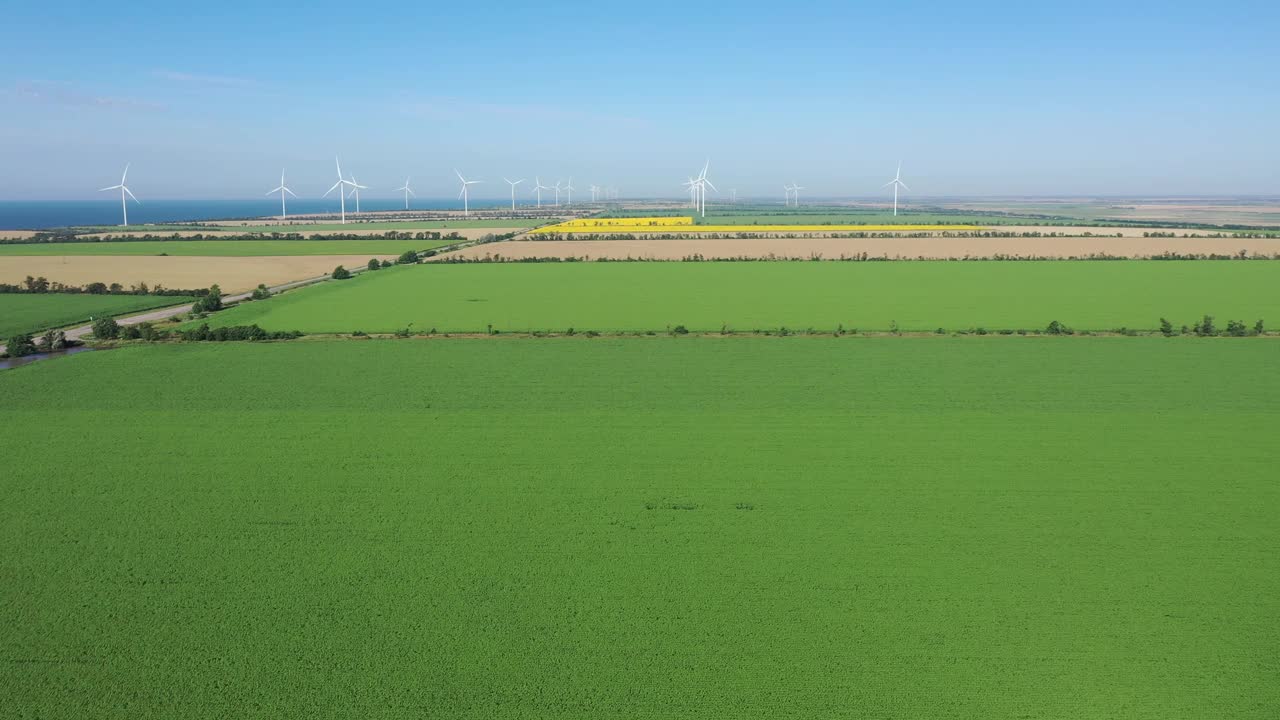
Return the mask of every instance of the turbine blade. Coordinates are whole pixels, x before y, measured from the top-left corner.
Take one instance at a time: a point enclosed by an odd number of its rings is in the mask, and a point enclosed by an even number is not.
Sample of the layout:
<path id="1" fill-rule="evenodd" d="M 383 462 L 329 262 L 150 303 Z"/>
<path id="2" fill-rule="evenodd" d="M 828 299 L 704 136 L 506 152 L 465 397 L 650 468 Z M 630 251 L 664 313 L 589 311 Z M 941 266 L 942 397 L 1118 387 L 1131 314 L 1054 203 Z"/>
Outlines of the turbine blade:
<path id="1" fill-rule="evenodd" d="M 296 198 L 298 197 L 294 192 L 286 187 L 284 190 L 286 192 L 290 195 Z"/>
<path id="2" fill-rule="evenodd" d="M 140 204 L 140 202 L 127 187 L 122 186 L 125 193 L 137 203 Z"/>
<path id="3" fill-rule="evenodd" d="M 910 189 L 904 182 L 898 181 L 899 184 L 903 189 L 910 190 Z"/>
<path id="4" fill-rule="evenodd" d="M 123 173 L 122 174 L 122 178 L 121 185 L 123 186 L 126 181 L 127 177 L 127 173 L 131 163 L 127 163 Z"/>
<path id="5" fill-rule="evenodd" d="M 466 181 L 459 171 L 455 168 L 455 173 L 461 181 L 465 183 Z"/>
<path id="6" fill-rule="evenodd" d="M 99 189 L 99 191 L 106 191 L 111 190 L 118 189 L 122 186 L 118 185 L 115 185 L 117 186 L 112 186 Z"/>
<path id="7" fill-rule="evenodd" d="M 344 181 L 340 180 L 340 181 L 334 184 L 322 197 L 327 197 L 334 190 L 338 188 L 342 185 Z"/>
<path id="8" fill-rule="evenodd" d="M 407 191 L 410 196 L 416 197 L 416 193 L 415 193 L 410 189 L 407 190 Z"/>

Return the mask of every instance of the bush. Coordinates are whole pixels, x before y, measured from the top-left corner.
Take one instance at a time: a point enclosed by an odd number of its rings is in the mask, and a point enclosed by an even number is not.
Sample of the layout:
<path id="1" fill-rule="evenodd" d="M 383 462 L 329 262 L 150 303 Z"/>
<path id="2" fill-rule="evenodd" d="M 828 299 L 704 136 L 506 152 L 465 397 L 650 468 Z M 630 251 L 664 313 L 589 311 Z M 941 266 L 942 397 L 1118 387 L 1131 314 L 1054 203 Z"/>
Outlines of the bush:
<path id="1" fill-rule="evenodd" d="M 1262 319 L 1258 319 L 1253 328 L 1256 335 L 1261 335 L 1265 332 L 1264 323 Z"/>
<path id="2" fill-rule="evenodd" d="M 1216 335 L 1216 330 L 1213 316 L 1205 315 L 1200 323 L 1197 323 L 1192 329 L 1195 335 L 1202 337 Z"/>
<path id="3" fill-rule="evenodd" d="M 100 339 L 114 339 L 119 337 L 121 330 L 119 324 L 112 318 L 107 317 L 94 320 L 92 324 L 92 332 L 95 338 Z"/>
<path id="4" fill-rule="evenodd" d="M 1055 320 L 1050 323 L 1046 329 L 1046 334 L 1053 335 L 1070 335 L 1074 334 L 1074 331 L 1060 322 L 1060 321 Z"/>
<path id="5" fill-rule="evenodd" d="M 381 268 L 387 268 L 392 267 L 393 263 L 391 261 L 387 260 L 382 260 L 381 263 Z"/>
<path id="6" fill-rule="evenodd" d="M 252 300 L 264 300 L 270 298 L 272 294 L 265 284 L 259 284 L 257 288 L 252 292 L 251 297 Z"/>
<path id="7" fill-rule="evenodd" d="M 343 266 L 339 265 L 331 272 L 331 278 L 335 280 L 342 280 L 349 279 L 351 276 L 350 272 Z"/>
<path id="8" fill-rule="evenodd" d="M 209 288 L 208 292 L 194 303 L 192 308 L 192 312 L 197 313 L 204 313 L 220 311 L 223 307 L 222 294 L 219 286 L 215 284 Z"/>
<path id="9" fill-rule="evenodd" d="M 379 270 L 382 266 L 380 262 L 377 258 L 373 258 L 368 261 L 367 266 L 368 271 L 375 271 Z"/>
<path id="10" fill-rule="evenodd" d="M 68 345 L 64 332 L 59 330 L 48 330 L 42 337 L 38 345 L 39 352 L 53 352 L 66 349 Z"/>
<path id="11" fill-rule="evenodd" d="M 1167 337 L 1171 337 L 1175 335 L 1174 329 L 1170 321 L 1164 318 L 1160 318 L 1160 331 L 1163 336 Z"/>
<path id="12" fill-rule="evenodd" d="M 1249 331 L 1245 323 L 1239 321 L 1229 320 L 1227 326 L 1225 333 L 1229 336 L 1234 337 L 1243 337 L 1248 336 Z"/>
<path id="13" fill-rule="evenodd" d="M 33 354 L 37 351 L 34 343 L 30 335 L 24 334 L 18 334 L 8 339 L 7 346 L 7 352 L 10 357 L 22 357 Z"/>
<path id="14" fill-rule="evenodd" d="M 417 264 L 419 261 L 419 257 L 416 251 L 410 250 L 403 253 L 396 261 L 397 264 Z"/>

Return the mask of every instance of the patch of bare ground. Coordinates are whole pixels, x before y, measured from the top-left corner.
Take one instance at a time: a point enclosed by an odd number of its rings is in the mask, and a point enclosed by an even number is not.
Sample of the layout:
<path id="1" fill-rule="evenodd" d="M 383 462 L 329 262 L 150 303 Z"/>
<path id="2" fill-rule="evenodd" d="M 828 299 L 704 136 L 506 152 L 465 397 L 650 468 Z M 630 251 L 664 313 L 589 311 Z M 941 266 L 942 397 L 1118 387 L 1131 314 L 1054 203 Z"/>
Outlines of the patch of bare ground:
<path id="1" fill-rule="evenodd" d="M 0 230 L 0 239 L 25 239 L 33 236 L 33 232 L 25 230 Z"/>
<path id="2" fill-rule="evenodd" d="M 1148 257 L 1169 252 L 1184 254 L 1234 254 L 1244 250 L 1251 254 L 1268 255 L 1280 254 L 1280 238 L 1263 239 L 1209 238 L 1188 239 L 1114 237 L 990 238 L 890 237 L 886 238 L 801 238 L 585 240 L 569 241 L 511 241 L 474 246 L 438 256 L 436 260 L 459 257 L 473 259 L 497 256 L 507 259 L 549 258 L 677 260 L 696 255 L 711 259 L 760 258 L 806 259 L 814 256 L 832 260 L 863 255 L 907 259 L 952 259 L 995 256 L 1064 258 L 1106 254 L 1121 257 Z"/>
<path id="3" fill-rule="evenodd" d="M 448 228 L 417 231 L 388 228 L 379 229 L 375 226 L 358 226 L 347 229 L 331 231 L 327 230 L 316 231 L 303 229 L 291 230 L 286 226 L 282 226 L 281 233 L 298 232 L 305 237 L 318 236 L 355 236 L 364 237 L 383 236 L 389 231 L 394 231 L 400 234 L 411 234 L 415 232 L 440 232 L 443 236 L 453 232 L 467 239 L 476 239 L 490 234 L 494 235 L 523 232 L 527 228 Z M 90 238 L 101 238 L 107 235 L 114 237 L 142 237 L 147 235 L 164 238 L 176 236 L 189 238 L 202 235 L 205 239 L 216 239 L 220 235 L 234 236 L 240 234 L 234 226 L 224 228 L 211 228 L 200 231 L 170 231 L 162 230 L 120 233 L 87 233 L 80 236 Z M 271 240 L 270 235 L 257 233 L 264 240 Z"/>
<path id="4" fill-rule="evenodd" d="M 82 285 L 92 282 L 119 283 L 127 287 L 142 281 L 151 286 L 159 284 L 171 288 L 204 288 L 216 283 L 227 293 L 250 290 L 260 284 L 272 286 L 327 274 L 340 264 L 350 268 L 363 267 L 371 256 L 323 255 L 316 256 L 215 257 L 149 256 L 0 256 L 0 283 L 19 283 L 27 276 L 43 277 L 69 285 Z M 378 255 L 381 260 L 396 257 Z"/>

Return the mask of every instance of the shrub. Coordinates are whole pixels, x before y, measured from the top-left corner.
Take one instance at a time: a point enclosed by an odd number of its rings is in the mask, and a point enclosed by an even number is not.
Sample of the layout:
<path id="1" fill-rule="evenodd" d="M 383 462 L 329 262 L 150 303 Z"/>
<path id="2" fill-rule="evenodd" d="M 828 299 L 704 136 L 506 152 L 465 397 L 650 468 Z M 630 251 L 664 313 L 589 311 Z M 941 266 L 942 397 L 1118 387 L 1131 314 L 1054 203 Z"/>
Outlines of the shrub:
<path id="1" fill-rule="evenodd" d="M 38 345 L 40 352 L 53 352 L 63 350 L 68 346 L 64 331 L 54 330 L 49 330 L 42 336 Z"/>
<path id="2" fill-rule="evenodd" d="M 331 272 L 331 278 L 335 280 L 342 280 L 349 279 L 351 276 L 350 272 L 343 266 L 339 265 Z"/>
<path id="3" fill-rule="evenodd" d="M 399 338 L 408 338 L 410 335 L 410 331 L 407 327 L 395 331 L 394 335 Z"/>
<path id="4" fill-rule="evenodd" d="M 393 263 L 391 261 L 387 260 L 382 260 L 381 263 L 381 268 L 387 268 L 392 267 Z"/>
<path id="5" fill-rule="evenodd" d="M 1070 335 L 1074 334 L 1074 331 L 1060 322 L 1060 321 L 1055 320 L 1050 323 L 1046 329 L 1046 333 L 1050 335 Z"/>
<path id="6" fill-rule="evenodd" d="M 259 284 L 257 288 L 252 292 L 251 297 L 252 300 L 264 300 L 270 298 L 272 294 L 265 284 Z"/>
<path id="7" fill-rule="evenodd" d="M 979 327 L 975 329 L 975 334 L 982 336 L 988 335 L 988 331 L 983 327 Z"/>
<path id="8" fill-rule="evenodd" d="M 1205 315 L 1200 323 L 1198 323 L 1192 328 L 1195 335 L 1202 337 L 1216 335 L 1216 330 L 1213 316 Z"/>
<path id="9" fill-rule="evenodd" d="M 397 260 L 397 264 L 415 264 L 419 262 L 419 257 L 416 251 L 410 250 L 403 253 Z"/>
<path id="10" fill-rule="evenodd" d="M 361 330 L 357 330 L 352 332 L 352 337 L 367 337 L 367 333 Z"/>
<path id="11" fill-rule="evenodd" d="M 220 288 L 216 283 L 209 288 L 208 292 L 194 303 L 192 309 L 193 313 L 204 313 L 220 311 L 223 308 L 222 295 Z"/>
<path id="12" fill-rule="evenodd" d="M 1249 331 L 1246 325 L 1242 321 L 1229 320 L 1225 331 L 1228 336 L 1235 337 L 1244 337 L 1248 335 Z"/>
<path id="13" fill-rule="evenodd" d="M 373 258 L 368 261 L 367 268 L 368 270 L 373 271 L 379 270 L 382 266 L 380 262 L 377 258 Z"/>
<path id="14" fill-rule="evenodd" d="M 678 325 L 674 327 L 670 331 L 672 335 L 685 335 L 689 333 L 689 330 L 683 325 Z"/>
<path id="15" fill-rule="evenodd" d="M 107 317 L 94 320 L 92 324 L 92 332 L 95 338 L 100 339 L 114 339 L 119 337 L 121 330 L 119 324 L 112 318 Z"/>
<path id="16" fill-rule="evenodd" d="M 1255 335 L 1262 335 L 1265 331 L 1263 319 L 1259 319 L 1255 324 L 1253 329 Z"/>
<path id="17" fill-rule="evenodd" d="M 946 334 L 946 330 L 940 327 L 935 330 L 935 334 L 940 335 L 944 335 Z"/>
<path id="18" fill-rule="evenodd" d="M 1172 324 L 1166 319 L 1162 317 L 1160 320 L 1160 331 L 1163 336 L 1168 337 L 1172 337 L 1175 333 Z"/>
<path id="19" fill-rule="evenodd" d="M 33 354 L 37 351 L 36 347 L 30 335 L 24 334 L 18 334 L 8 339 L 7 346 L 7 352 L 10 357 L 18 358 Z"/>

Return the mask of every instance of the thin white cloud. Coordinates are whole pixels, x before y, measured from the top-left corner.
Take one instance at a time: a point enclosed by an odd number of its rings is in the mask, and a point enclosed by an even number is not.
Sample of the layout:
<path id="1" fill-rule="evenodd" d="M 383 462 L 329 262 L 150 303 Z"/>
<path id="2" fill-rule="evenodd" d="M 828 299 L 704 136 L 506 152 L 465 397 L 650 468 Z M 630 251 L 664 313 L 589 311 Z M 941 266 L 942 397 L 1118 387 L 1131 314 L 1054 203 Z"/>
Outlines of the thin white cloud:
<path id="1" fill-rule="evenodd" d="M 57 83 L 33 81 L 23 81 L 14 85 L 14 94 L 28 102 L 55 105 L 109 109 L 126 109 L 160 111 L 168 109 L 163 103 L 122 96 L 102 95 L 84 91 L 66 83 Z"/>
<path id="2" fill-rule="evenodd" d="M 251 79 L 228 76 L 201 74 L 170 70 L 153 70 L 152 75 L 157 78 L 183 84 L 191 85 L 225 87 L 249 87 L 259 85 L 257 81 Z"/>

